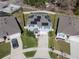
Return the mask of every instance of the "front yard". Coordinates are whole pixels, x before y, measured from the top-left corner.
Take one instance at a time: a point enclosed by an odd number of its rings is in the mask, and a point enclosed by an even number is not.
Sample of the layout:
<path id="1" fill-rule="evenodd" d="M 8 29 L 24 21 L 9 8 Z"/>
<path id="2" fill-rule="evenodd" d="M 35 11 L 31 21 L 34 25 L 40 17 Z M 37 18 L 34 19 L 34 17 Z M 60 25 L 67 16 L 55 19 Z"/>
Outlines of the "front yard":
<path id="1" fill-rule="evenodd" d="M 49 52 L 50 57 L 53 59 L 69 59 L 65 57 L 52 52 Z"/>
<path id="2" fill-rule="evenodd" d="M 49 42 L 48 47 L 50 48 L 54 47 L 55 42 L 54 44 L 55 36 L 55 32 L 53 31 L 51 31 L 48 33 L 49 37 Z"/>
<path id="3" fill-rule="evenodd" d="M 27 58 L 32 57 L 35 55 L 36 51 L 31 51 L 29 52 L 25 52 L 24 54 Z"/>
<path id="4" fill-rule="evenodd" d="M 10 43 L 4 43 L 0 44 L 0 59 L 10 54 L 11 48 Z"/>
<path id="5" fill-rule="evenodd" d="M 22 32 L 21 39 L 22 37 L 23 47 L 24 49 L 27 48 L 37 47 L 38 43 L 37 45 L 37 39 L 35 37 L 34 33 L 28 30 L 25 30 L 23 34 Z"/>
<path id="6" fill-rule="evenodd" d="M 57 54 L 52 52 L 49 52 L 50 57 L 53 58 L 57 58 Z"/>
<path id="7" fill-rule="evenodd" d="M 48 44 L 49 48 L 53 48 L 53 47 L 57 50 L 70 54 L 70 44 L 62 40 L 56 40 L 55 37 L 55 32 L 54 31 L 50 31 L 49 34 L 49 46 Z"/>
<path id="8" fill-rule="evenodd" d="M 56 41 L 55 46 L 56 49 L 60 51 L 65 53 L 70 54 L 70 44 L 65 42 L 66 41 L 60 40 L 58 41 Z"/>

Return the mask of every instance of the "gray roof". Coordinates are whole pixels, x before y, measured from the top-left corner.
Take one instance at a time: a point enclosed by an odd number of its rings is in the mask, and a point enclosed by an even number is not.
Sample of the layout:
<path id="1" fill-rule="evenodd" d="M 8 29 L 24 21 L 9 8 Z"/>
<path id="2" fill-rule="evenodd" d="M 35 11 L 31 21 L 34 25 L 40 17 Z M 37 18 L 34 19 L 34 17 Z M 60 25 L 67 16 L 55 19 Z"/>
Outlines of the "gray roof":
<path id="1" fill-rule="evenodd" d="M 10 13 L 10 14 L 20 9 L 21 7 L 17 5 L 11 4 L 10 4 L 1 10 L 4 12 L 9 13 Z"/>
<path id="2" fill-rule="evenodd" d="M 20 31 L 19 27 L 15 19 L 15 17 L 11 16 L 2 16 L 4 17 L 0 17 L 0 37 L 1 37 L 14 34 L 17 33 L 21 32 Z"/>
<path id="3" fill-rule="evenodd" d="M 66 16 L 59 16 L 59 21 L 58 32 L 63 32 L 67 34 L 74 35 L 79 35 L 79 17 L 68 16 L 64 15 Z"/>
<path id="4" fill-rule="evenodd" d="M 8 2 L 1 2 L 0 0 L 0 9 L 1 11 L 3 7 L 8 5 Z"/>
<path id="5" fill-rule="evenodd" d="M 0 2 L 0 11 L 7 12 L 5 13 L 10 13 L 10 14 L 20 9 L 22 7 L 17 5 L 11 4 L 10 4 L 2 2 L 1 4 Z"/>

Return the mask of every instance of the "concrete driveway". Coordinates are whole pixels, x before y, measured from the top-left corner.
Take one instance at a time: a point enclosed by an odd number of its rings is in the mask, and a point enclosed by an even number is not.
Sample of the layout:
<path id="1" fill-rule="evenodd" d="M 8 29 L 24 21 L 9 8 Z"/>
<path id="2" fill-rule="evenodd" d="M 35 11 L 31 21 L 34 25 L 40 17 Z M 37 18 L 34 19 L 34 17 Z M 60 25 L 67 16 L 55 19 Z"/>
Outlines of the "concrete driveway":
<path id="1" fill-rule="evenodd" d="M 40 32 L 40 36 L 38 38 L 38 48 L 36 53 L 34 57 L 35 58 L 41 58 L 50 59 L 49 53 L 48 50 L 48 33 L 46 32 Z"/>
<path id="2" fill-rule="evenodd" d="M 12 45 L 12 42 L 10 40 L 11 46 L 11 52 L 10 59 L 26 59 L 26 58 L 22 52 L 23 48 L 22 50 L 22 44 L 21 37 L 19 36 L 17 35 L 19 34 L 15 35 L 17 38 L 17 42 L 18 40 L 19 47 L 18 47 L 14 49 Z"/>

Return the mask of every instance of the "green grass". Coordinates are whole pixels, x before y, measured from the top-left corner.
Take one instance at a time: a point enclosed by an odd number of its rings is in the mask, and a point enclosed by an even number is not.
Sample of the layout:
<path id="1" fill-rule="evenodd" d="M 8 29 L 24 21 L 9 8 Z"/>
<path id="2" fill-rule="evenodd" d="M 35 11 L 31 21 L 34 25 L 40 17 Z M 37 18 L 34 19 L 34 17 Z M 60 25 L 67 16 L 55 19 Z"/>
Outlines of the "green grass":
<path id="1" fill-rule="evenodd" d="M 50 57 L 53 58 L 57 58 L 57 54 L 53 53 L 54 52 L 49 52 Z"/>
<path id="2" fill-rule="evenodd" d="M 23 48 L 26 48 L 37 47 L 38 43 L 37 45 L 37 38 L 36 40 L 35 36 L 31 31 L 25 30 L 23 34 L 21 36 L 23 44 Z"/>
<path id="3" fill-rule="evenodd" d="M 55 37 L 55 32 L 53 31 L 51 31 L 48 33 L 49 37 L 49 42 L 48 47 L 51 48 L 49 47 L 54 47 L 54 43 Z"/>
<path id="4" fill-rule="evenodd" d="M 52 23 L 52 27 L 56 32 L 57 20 L 58 20 L 57 15 L 48 14 L 50 15 L 50 18 Z"/>
<path id="5" fill-rule="evenodd" d="M 70 44 L 65 42 L 66 41 L 59 40 L 61 41 L 56 41 L 55 44 L 55 48 L 60 51 L 70 54 Z"/>
<path id="6" fill-rule="evenodd" d="M 0 45 L 0 59 L 10 54 L 11 49 L 10 44 L 11 43 L 3 43 L 1 44 Z"/>
<path id="7" fill-rule="evenodd" d="M 59 57 L 53 59 L 69 59 L 62 56 L 59 55 Z"/>
<path id="8" fill-rule="evenodd" d="M 56 41 L 55 38 L 55 32 L 54 31 L 50 31 L 49 34 L 49 46 L 48 44 L 49 48 L 52 47 L 56 47 L 54 48 L 60 51 L 62 51 L 66 53 L 70 54 L 70 44 L 62 40 Z"/>
<path id="9" fill-rule="evenodd" d="M 36 51 L 31 51 L 29 52 L 25 52 L 24 54 L 27 58 L 32 57 L 35 55 Z"/>
<path id="10" fill-rule="evenodd" d="M 69 59 L 67 58 L 62 56 L 52 52 L 49 52 L 50 57 L 53 59 Z"/>

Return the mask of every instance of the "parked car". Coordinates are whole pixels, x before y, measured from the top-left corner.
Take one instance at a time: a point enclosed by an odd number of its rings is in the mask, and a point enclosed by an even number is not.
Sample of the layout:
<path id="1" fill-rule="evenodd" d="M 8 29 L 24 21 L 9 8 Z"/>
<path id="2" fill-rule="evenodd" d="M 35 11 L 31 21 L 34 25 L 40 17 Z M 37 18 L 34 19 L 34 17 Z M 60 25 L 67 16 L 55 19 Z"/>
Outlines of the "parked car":
<path id="1" fill-rule="evenodd" d="M 12 39 L 12 44 L 13 48 L 18 48 L 19 46 L 18 42 L 16 38 Z"/>
<path id="2" fill-rule="evenodd" d="M 66 40 L 67 39 L 67 35 L 64 33 L 57 33 L 56 39 Z"/>

